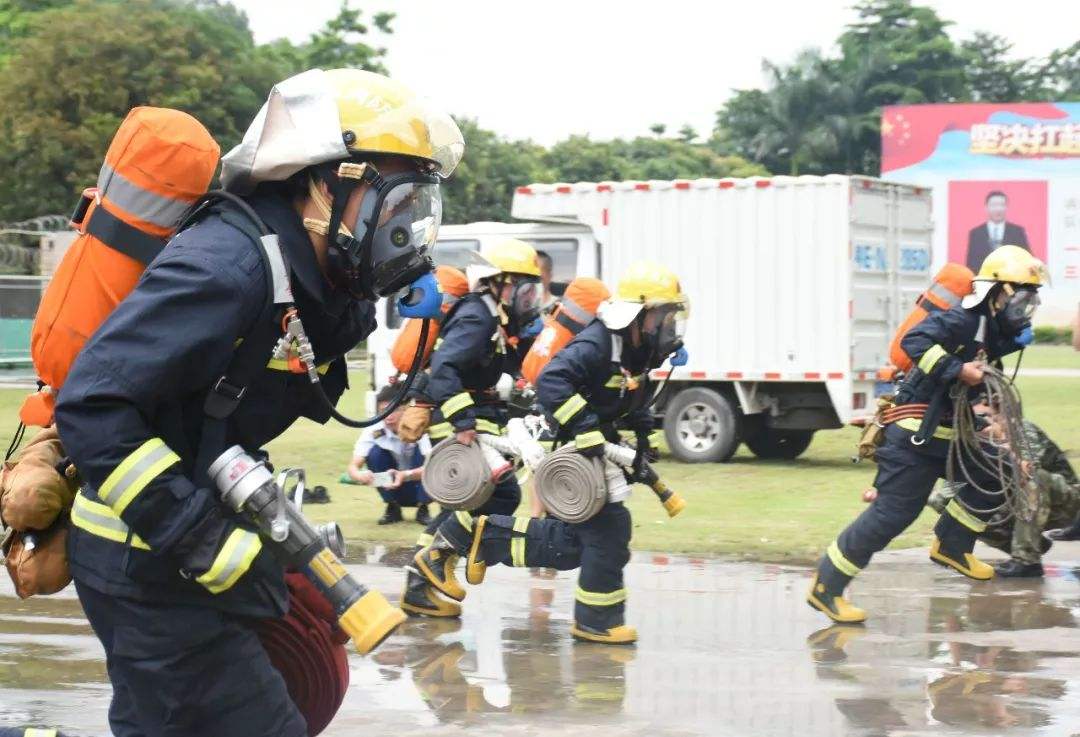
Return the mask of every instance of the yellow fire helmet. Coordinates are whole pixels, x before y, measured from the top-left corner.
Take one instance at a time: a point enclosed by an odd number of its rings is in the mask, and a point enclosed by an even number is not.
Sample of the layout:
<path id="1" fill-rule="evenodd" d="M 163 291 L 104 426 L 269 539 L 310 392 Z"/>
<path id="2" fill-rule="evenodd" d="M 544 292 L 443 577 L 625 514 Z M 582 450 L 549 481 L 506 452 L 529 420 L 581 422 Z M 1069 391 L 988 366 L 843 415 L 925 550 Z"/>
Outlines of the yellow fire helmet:
<path id="1" fill-rule="evenodd" d="M 539 278 L 540 272 L 538 256 L 534 247 L 522 240 L 510 238 L 498 242 L 473 254 L 472 262 L 465 267 L 471 289 L 475 289 L 480 280 L 504 273 L 529 276 Z"/>
<path id="2" fill-rule="evenodd" d="M 963 298 L 963 307 L 970 308 L 980 304 L 995 283 L 1007 283 L 1040 287 L 1048 282 L 1048 275 L 1044 263 L 1033 255 L 1025 248 L 1013 245 L 1004 245 L 995 249 L 985 258 L 973 283 L 973 293 Z"/>
<path id="3" fill-rule="evenodd" d="M 227 190 L 247 194 L 261 181 L 281 181 L 309 166 L 374 154 L 406 156 L 417 160 L 444 178 L 451 174 L 464 154 L 464 142 L 458 126 L 447 113 L 432 108 L 402 84 L 379 74 L 356 69 L 308 70 L 278 83 L 236 147 L 222 158 L 221 182 Z"/>
<path id="4" fill-rule="evenodd" d="M 602 303 L 598 311 L 598 316 L 608 328 L 615 330 L 623 329 L 630 324 L 643 308 L 671 305 L 678 306 L 684 320 L 689 309 L 689 300 L 683 292 L 677 276 L 668 268 L 658 263 L 647 261 L 637 261 L 630 266 L 619 281 L 615 298 Z"/>

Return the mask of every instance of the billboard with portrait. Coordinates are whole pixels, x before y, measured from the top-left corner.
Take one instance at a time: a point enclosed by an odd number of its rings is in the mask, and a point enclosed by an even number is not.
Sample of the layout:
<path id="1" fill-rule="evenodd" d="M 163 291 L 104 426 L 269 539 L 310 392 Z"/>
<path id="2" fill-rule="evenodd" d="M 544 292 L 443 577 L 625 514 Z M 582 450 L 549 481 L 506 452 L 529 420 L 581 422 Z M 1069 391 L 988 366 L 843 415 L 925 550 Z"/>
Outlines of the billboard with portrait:
<path id="1" fill-rule="evenodd" d="M 1073 317 L 1080 294 L 1080 103 L 1023 103 L 1015 104 L 943 104 L 890 106 L 882 111 L 882 178 L 933 188 L 935 223 L 933 263 L 936 268 L 948 261 L 968 264 L 975 271 L 987 253 L 998 245 L 1010 244 L 1024 247 L 1046 262 L 1053 282 L 1045 291 L 1038 321 L 1065 324 Z"/>

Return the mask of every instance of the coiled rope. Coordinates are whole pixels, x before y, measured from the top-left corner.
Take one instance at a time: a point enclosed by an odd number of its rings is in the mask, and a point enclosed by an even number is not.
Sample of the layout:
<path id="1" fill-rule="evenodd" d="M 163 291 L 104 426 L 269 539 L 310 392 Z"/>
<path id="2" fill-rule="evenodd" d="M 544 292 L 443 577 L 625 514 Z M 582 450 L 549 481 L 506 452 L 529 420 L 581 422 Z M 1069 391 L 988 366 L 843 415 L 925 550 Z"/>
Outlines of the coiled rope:
<path id="1" fill-rule="evenodd" d="M 545 509 L 559 519 L 569 523 L 581 523 L 596 515 L 605 504 L 608 496 L 603 459 L 585 457 L 576 451 L 573 445 L 564 445 L 544 458 L 535 471 L 536 482 L 535 486 L 536 492 Z"/>
<path id="2" fill-rule="evenodd" d="M 993 506 L 980 509 L 962 501 L 957 494 L 954 500 L 976 516 L 986 517 L 993 516 L 995 523 L 1003 522 L 1014 516 L 1025 521 L 1033 519 L 1037 501 L 1034 481 L 1037 459 L 1024 430 L 1022 401 L 1018 389 L 1002 371 L 992 366 L 983 366 L 984 376 L 980 391 L 985 396 L 972 396 L 973 388 L 958 382 L 952 391 L 955 438 L 950 444 L 946 466 L 947 480 L 951 483 L 966 484 L 995 502 Z M 973 399 L 989 406 L 993 423 L 991 432 L 980 432 L 975 412 Z"/>

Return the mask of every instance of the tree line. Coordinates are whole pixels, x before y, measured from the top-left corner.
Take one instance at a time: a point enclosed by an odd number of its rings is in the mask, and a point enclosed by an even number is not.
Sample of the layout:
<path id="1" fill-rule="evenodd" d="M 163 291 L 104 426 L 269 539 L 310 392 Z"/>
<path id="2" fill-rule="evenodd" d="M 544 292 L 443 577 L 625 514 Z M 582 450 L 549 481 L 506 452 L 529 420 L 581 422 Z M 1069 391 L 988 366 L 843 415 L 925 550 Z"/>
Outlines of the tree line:
<path id="1" fill-rule="evenodd" d="M 1040 58 L 1019 58 L 1012 54 L 1012 46 L 1006 37 L 978 31 L 969 39 L 958 42 L 949 34 L 950 23 L 930 8 L 915 5 L 909 0 L 864 0 L 855 6 L 856 20 L 838 36 L 832 55 L 816 49 L 804 50 L 789 62 L 763 61 L 766 84 L 761 88 L 735 91 L 718 112 L 712 142 L 718 152 L 740 155 L 762 164 L 775 173 L 799 174 L 850 173 L 877 175 L 880 169 L 880 111 L 884 105 L 928 103 L 973 102 L 1065 101 L 1080 99 L 1080 41 Z"/>
<path id="2" fill-rule="evenodd" d="M 671 135 L 658 123 L 636 138 L 601 141 L 575 134 L 548 147 L 499 135 L 467 117 L 458 118 L 467 142 L 467 156 L 445 188 L 445 221 L 506 220 L 514 187 L 527 183 L 712 177 L 839 172 L 877 174 L 879 162 L 879 115 L 881 106 L 895 103 L 1069 99 L 1080 95 L 1080 43 L 1038 59 L 1017 59 L 1004 38 L 983 33 L 958 43 L 948 34 L 949 22 L 909 0 L 865 0 L 855 7 L 857 19 L 840 34 L 833 54 L 808 49 L 787 62 L 764 61 L 765 83 L 760 89 L 736 90 L 717 112 L 715 129 L 703 137 L 687 125 Z M 225 0 L 0 0 L 0 187 L 0 222 L 67 211 L 83 187 L 93 183 L 109 140 L 129 108 L 140 104 L 184 109 L 206 125 L 226 151 L 237 142 L 274 82 L 308 68 L 349 66 L 385 72 L 386 43 L 392 38 L 394 15 L 388 12 L 366 14 L 344 2 L 338 14 L 302 44 L 283 40 L 256 44 L 245 15 Z"/>

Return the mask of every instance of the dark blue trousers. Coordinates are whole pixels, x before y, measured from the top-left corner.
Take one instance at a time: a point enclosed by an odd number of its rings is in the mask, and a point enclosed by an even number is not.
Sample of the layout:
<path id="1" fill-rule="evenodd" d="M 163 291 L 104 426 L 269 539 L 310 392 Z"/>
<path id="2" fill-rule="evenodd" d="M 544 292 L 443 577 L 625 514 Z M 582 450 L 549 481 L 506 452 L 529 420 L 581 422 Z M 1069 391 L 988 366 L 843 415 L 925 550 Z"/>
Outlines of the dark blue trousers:
<path id="1" fill-rule="evenodd" d="M 421 482 L 417 480 L 404 483 L 398 489 L 391 489 L 382 487 L 378 488 L 379 494 L 385 503 L 395 503 L 403 507 L 414 507 L 431 502 Z M 375 444 L 368 453 L 365 464 L 368 470 L 375 472 L 382 472 L 390 470 L 410 470 L 421 467 L 423 463 L 423 458 L 418 448 L 414 448 L 413 455 L 406 468 L 399 469 L 397 460 L 391 452 Z"/>
<path id="2" fill-rule="evenodd" d="M 471 513 L 475 516 L 496 514 L 512 515 L 519 505 L 521 500 L 521 490 L 515 476 L 511 475 L 506 479 L 499 483 L 493 491 L 492 495 L 486 503 Z M 440 512 L 432 518 L 431 522 L 420 535 L 416 543 L 419 548 L 430 544 L 435 533 L 446 520 L 452 517 L 454 513 L 450 510 L 440 508 Z"/>
<path id="3" fill-rule="evenodd" d="M 946 476 L 946 462 L 949 444 L 947 440 L 931 439 L 919 447 L 910 443 L 914 433 L 891 424 L 886 430 L 885 441 L 876 454 L 878 469 L 874 484 L 878 497 L 836 539 L 840 552 L 856 569 L 865 567 L 873 555 L 883 549 L 916 520 L 922 511 L 937 480 Z M 947 550 L 971 552 L 977 533 L 963 524 L 952 514 L 942 514 L 935 528 L 935 533 Z M 966 483 L 957 495 L 970 507 L 977 510 L 988 510 L 1002 503 L 1001 497 L 985 494 Z M 995 489 L 997 482 L 989 477 L 981 477 L 978 484 L 985 489 Z M 971 514 L 975 520 L 984 520 L 989 514 Z"/>
<path id="4" fill-rule="evenodd" d="M 144 602 L 103 594 L 76 580 L 76 589 L 84 611 L 105 650 L 108 674 L 114 690 L 108 717 L 114 737 L 264 737 L 307 737 L 307 724 L 288 694 L 283 678 L 272 665 L 257 635 L 237 618 L 211 608 Z"/>
<path id="5" fill-rule="evenodd" d="M 621 502 L 607 504 L 593 517 L 581 523 L 572 524 L 554 518 L 538 519 L 500 514 L 489 514 L 481 540 L 481 556 L 488 565 L 553 568 L 559 570 L 580 569 L 575 596 L 574 619 L 578 623 L 601 631 L 625 624 L 625 592 L 623 571 L 630 558 L 632 524 L 630 512 Z M 463 554 L 467 553 L 473 536 L 455 517 L 450 516 L 441 527 L 444 536 Z"/>

